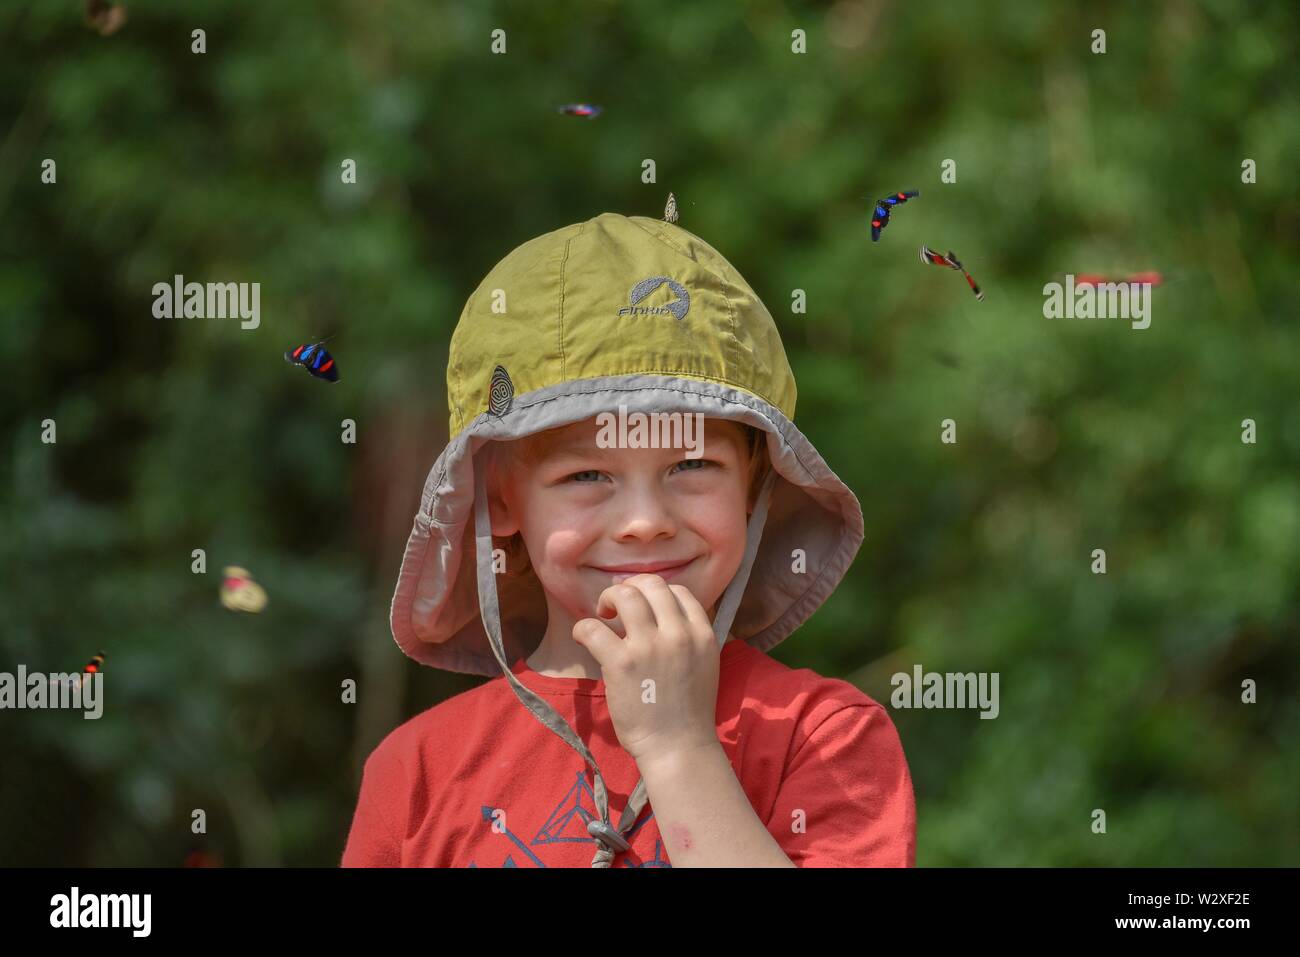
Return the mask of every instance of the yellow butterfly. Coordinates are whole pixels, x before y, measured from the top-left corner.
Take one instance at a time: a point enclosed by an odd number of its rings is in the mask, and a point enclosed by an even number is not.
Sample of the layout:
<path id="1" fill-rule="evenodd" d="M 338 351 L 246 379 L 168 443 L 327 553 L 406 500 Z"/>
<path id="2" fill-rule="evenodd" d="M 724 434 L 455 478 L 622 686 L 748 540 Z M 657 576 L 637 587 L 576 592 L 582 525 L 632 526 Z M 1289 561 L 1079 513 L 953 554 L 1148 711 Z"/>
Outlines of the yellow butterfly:
<path id="1" fill-rule="evenodd" d="M 220 596 L 222 605 L 229 610 L 257 613 L 263 609 L 268 601 L 265 590 L 253 580 L 250 571 L 236 566 L 228 566 L 223 569 L 223 578 Z"/>

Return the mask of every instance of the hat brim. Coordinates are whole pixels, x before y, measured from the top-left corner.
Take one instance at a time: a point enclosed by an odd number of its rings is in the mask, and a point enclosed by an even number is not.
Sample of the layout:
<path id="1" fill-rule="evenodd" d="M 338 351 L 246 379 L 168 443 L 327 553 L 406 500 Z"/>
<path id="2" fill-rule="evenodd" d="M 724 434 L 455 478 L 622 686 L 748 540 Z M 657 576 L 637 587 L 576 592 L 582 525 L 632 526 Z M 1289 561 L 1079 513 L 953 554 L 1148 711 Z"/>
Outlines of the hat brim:
<path id="1" fill-rule="evenodd" d="M 501 674 L 479 614 L 474 521 L 475 455 L 489 441 L 509 441 L 590 418 L 623 407 L 627 413 L 692 413 L 749 424 L 766 433 L 769 459 L 776 475 L 766 525 L 731 632 L 760 651 L 771 649 L 806 621 L 838 586 L 862 543 L 864 530 L 860 503 L 791 420 L 768 402 L 752 393 L 708 379 L 653 375 L 625 375 L 569 381 L 514 397 L 505 415 L 482 413 L 451 440 L 431 469 L 407 545 L 391 607 L 391 625 L 395 641 L 409 657 L 438 669 L 489 676 Z M 508 662 L 533 653 L 547 626 L 547 602 L 540 582 L 530 566 L 522 573 L 497 576 L 502 634 Z"/>

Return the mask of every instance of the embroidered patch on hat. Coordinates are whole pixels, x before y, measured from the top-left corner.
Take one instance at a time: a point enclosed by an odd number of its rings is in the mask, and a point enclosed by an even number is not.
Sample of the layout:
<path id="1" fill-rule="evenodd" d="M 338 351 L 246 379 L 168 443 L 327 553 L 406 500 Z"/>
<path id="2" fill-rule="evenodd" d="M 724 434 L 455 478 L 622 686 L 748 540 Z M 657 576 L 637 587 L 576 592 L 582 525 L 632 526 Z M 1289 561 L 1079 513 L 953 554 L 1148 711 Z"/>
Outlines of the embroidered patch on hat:
<path id="1" fill-rule="evenodd" d="M 619 309 L 618 315 L 640 315 L 669 314 L 680 320 L 684 319 L 690 307 L 690 295 L 684 286 L 666 276 L 657 276 L 643 280 L 635 285 L 630 292 L 629 297 L 630 306 Z M 676 298 L 662 306 L 652 307 L 637 305 L 644 299 L 664 284 L 668 285 L 670 291 L 675 294 Z"/>
<path id="2" fill-rule="evenodd" d="M 510 408 L 514 394 L 514 387 L 506 369 L 498 364 L 493 371 L 490 387 L 488 412 L 495 416 L 503 416 Z"/>

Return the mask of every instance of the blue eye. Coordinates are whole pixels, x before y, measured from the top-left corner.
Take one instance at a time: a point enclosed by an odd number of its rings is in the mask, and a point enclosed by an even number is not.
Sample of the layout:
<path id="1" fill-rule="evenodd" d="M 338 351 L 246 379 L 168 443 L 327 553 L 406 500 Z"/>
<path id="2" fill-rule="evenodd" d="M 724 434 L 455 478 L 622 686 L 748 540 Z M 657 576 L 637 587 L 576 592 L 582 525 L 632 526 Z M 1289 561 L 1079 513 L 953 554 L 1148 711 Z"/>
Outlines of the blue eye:
<path id="1" fill-rule="evenodd" d="M 580 476 L 591 475 L 599 476 L 601 473 L 596 470 L 587 470 L 580 472 L 571 474 L 568 478 L 570 480 L 576 479 Z M 578 483 L 581 484 L 588 484 L 586 483 Z"/>
<path id="2" fill-rule="evenodd" d="M 685 471 L 696 471 L 703 470 L 703 466 L 710 464 L 714 464 L 708 460 L 698 459 L 685 459 L 676 464 L 681 465 L 692 463 L 697 463 L 702 467 L 699 469 L 688 469 Z"/>

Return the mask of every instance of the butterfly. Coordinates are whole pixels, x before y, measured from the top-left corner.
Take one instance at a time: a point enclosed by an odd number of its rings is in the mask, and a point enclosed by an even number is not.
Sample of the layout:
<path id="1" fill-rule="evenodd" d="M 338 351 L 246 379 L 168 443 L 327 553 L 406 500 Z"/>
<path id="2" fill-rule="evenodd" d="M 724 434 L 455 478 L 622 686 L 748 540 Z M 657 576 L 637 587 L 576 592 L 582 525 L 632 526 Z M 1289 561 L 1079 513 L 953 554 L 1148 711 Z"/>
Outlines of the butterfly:
<path id="1" fill-rule="evenodd" d="M 978 300 L 983 301 L 984 295 L 977 284 L 950 250 L 946 256 L 935 253 L 923 244 L 920 248 L 920 257 L 922 262 L 939 266 L 945 266 L 962 272 L 975 295 Z"/>
<path id="2" fill-rule="evenodd" d="M 881 232 L 888 226 L 891 212 L 894 207 L 920 195 L 918 190 L 899 192 L 878 201 L 875 208 L 871 222 L 872 230 L 872 241 L 875 242 L 879 240 Z"/>
<path id="3" fill-rule="evenodd" d="M 285 352 L 284 357 L 286 361 L 292 364 L 302 365 L 313 376 L 331 382 L 338 382 L 339 375 L 334 359 L 329 352 L 323 349 L 323 340 L 319 343 L 301 345 L 291 352 Z"/>
<path id="4" fill-rule="evenodd" d="M 489 391 L 489 413 L 495 416 L 502 416 L 509 411 L 514 394 L 514 387 L 507 370 L 502 365 L 497 365 L 494 369 L 490 382 Z"/>
<path id="5" fill-rule="evenodd" d="M 670 192 L 664 214 L 664 220 L 669 223 L 676 223 L 679 218 L 679 214 L 677 205 L 674 194 Z"/>
<path id="6" fill-rule="evenodd" d="M 1074 287 L 1078 287 L 1087 285 L 1118 284 L 1149 284 L 1153 286 L 1161 285 L 1164 280 L 1163 274 L 1156 271 L 1148 271 L 1133 274 L 1125 278 L 1114 278 L 1097 274 L 1080 274 L 1074 276 Z"/>
<path id="7" fill-rule="evenodd" d="M 86 24 L 101 35 L 106 36 L 113 34 L 126 22 L 127 16 L 126 8 L 120 4 L 111 4 L 106 0 L 87 0 L 86 7 Z"/>
<path id="8" fill-rule="evenodd" d="M 235 566 L 224 567 L 220 596 L 221 604 L 229 610 L 259 613 L 267 604 L 267 596 L 265 590 L 253 580 L 251 574 L 245 569 Z"/>
<path id="9" fill-rule="evenodd" d="M 593 118 L 599 115 L 602 108 L 598 106 L 587 104 L 578 103 L 576 104 L 568 104 L 557 108 L 557 112 L 585 118 Z"/>
<path id="10" fill-rule="evenodd" d="M 1126 273 L 1068 273 L 1060 270 L 1054 274 L 1054 280 L 1064 288 L 1071 287 L 1075 289 L 1112 285 L 1116 287 L 1146 284 L 1153 288 L 1158 286 L 1171 287 L 1180 285 L 1190 280 L 1194 274 L 1188 269 L 1179 268 L 1171 270 L 1149 270 Z"/>
<path id="11" fill-rule="evenodd" d="M 75 675 L 73 679 L 79 687 L 85 684 L 92 675 L 99 673 L 102 668 L 104 661 L 104 653 L 100 652 L 92 657 L 88 663 L 84 666 L 82 673 Z"/>

